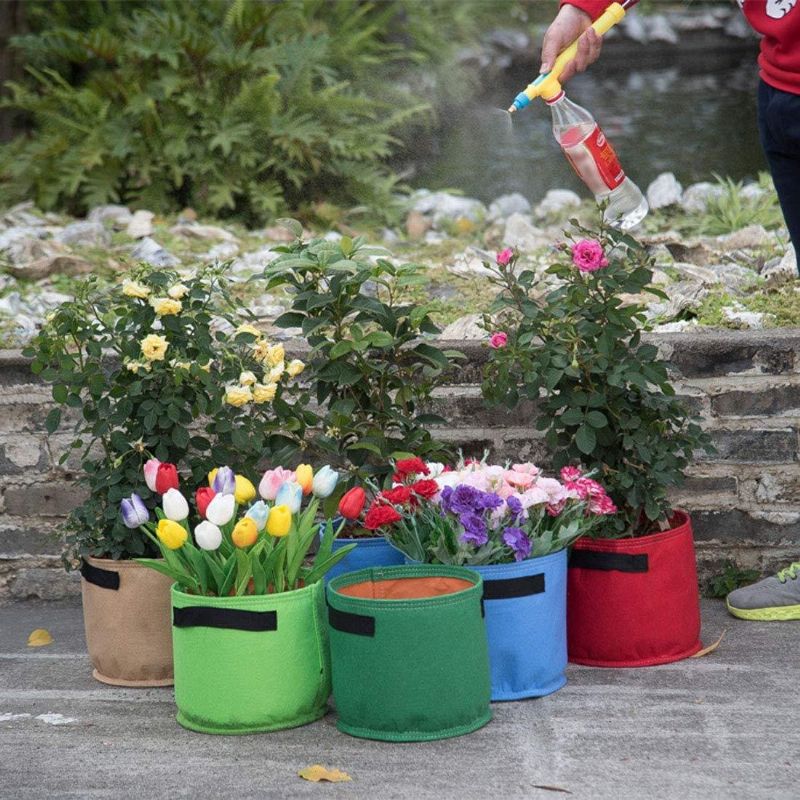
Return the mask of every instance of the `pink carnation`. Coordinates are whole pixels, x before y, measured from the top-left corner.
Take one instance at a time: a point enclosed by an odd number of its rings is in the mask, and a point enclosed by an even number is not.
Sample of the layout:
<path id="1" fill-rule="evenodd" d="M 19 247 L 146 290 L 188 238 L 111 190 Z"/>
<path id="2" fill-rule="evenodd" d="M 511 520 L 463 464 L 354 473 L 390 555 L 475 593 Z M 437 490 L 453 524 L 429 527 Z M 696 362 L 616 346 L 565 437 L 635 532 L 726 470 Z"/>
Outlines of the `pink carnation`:
<path id="1" fill-rule="evenodd" d="M 602 494 L 604 495 L 590 499 L 589 508 L 589 513 L 597 515 L 609 515 L 617 513 L 617 508 L 614 502 L 607 494 Z"/>
<path id="2" fill-rule="evenodd" d="M 510 262 L 514 256 L 514 252 L 512 248 L 506 248 L 496 254 L 496 263 L 500 266 L 507 266 Z"/>
<path id="3" fill-rule="evenodd" d="M 602 245 L 597 240 L 588 240 L 584 239 L 577 242 L 571 247 L 573 264 L 582 272 L 593 272 L 603 267 L 608 266 L 608 259 L 605 257 Z"/>
<path id="4" fill-rule="evenodd" d="M 492 348 L 497 349 L 505 347 L 507 343 L 508 338 L 505 332 L 500 331 L 494 333 L 490 338 L 489 344 Z"/>
<path id="5" fill-rule="evenodd" d="M 561 469 L 560 474 L 561 478 L 565 483 L 579 481 L 583 474 L 579 468 L 572 466 L 567 466 Z"/>

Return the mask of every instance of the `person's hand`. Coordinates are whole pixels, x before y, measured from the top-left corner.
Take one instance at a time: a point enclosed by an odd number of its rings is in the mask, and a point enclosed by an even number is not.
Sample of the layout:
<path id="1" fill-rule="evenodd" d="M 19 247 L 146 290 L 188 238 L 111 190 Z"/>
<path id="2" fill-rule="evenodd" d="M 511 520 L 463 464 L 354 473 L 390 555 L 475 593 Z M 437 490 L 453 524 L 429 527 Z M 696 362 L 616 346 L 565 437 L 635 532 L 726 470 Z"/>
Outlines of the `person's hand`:
<path id="1" fill-rule="evenodd" d="M 540 71 L 542 73 L 550 71 L 558 55 L 580 36 L 576 57 L 566 66 L 559 79 L 562 84 L 567 82 L 577 73 L 582 72 L 599 58 L 602 46 L 602 39 L 591 27 L 591 16 L 573 5 L 564 5 L 546 32 L 542 43 L 542 61 Z"/>

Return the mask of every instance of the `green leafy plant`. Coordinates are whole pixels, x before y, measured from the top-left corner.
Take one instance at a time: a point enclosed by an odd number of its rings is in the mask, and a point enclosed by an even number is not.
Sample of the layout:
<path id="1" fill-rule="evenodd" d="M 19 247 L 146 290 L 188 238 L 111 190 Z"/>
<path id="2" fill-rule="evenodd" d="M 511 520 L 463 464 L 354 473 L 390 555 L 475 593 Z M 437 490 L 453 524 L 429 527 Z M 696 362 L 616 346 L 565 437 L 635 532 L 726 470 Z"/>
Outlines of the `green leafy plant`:
<path id="1" fill-rule="evenodd" d="M 460 354 L 441 350 L 423 337 L 439 331 L 430 318 L 428 306 L 403 301 L 404 291 L 427 283 L 421 266 L 409 264 L 395 265 L 383 248 L 367 247 L 362 238 L 342 237 L 337 243 L 319 239 L 305 242 L 300 239 L 302 228 L 295 220 L 283 221 L 298 237 L 264 272 L 268 290 L 287 288 L 291 294 L 291 309 L 276 320 L 277 326 L 301 328 L 311 347 L 306 378 L 320 408 L 321 426 L 313 444 L 336 463 L 359 473 L 360 477 L 386 475 L 390 459 L 411 453 L 434 461 L 452 458 L 446 446 L 432 437 L 425 427 L 445 421 L 420 409 Z"/>
<path id="2" fill-rule="evenodd" d="M 603 536 L 635 536 L 668 527 L 671 514 L 668 491 L 681 483 L 697 449 L 711 450 L 710 439 L 671 386 L 666 366 L 654 345 L 641 341 L 646 319 L 640 298 L 646 292 L 663 298 L 663 293 L 651 286 L 652 264 L 643 247 L 633 238 L 603 225 L 596 232 L 574 224 L 578 234 L 589 238 L 559 245 L 560 257 L 546 272 L 560 284 L 548 293 L 533 270 L 516 271 L 517 255 L 508 250 L 495 266 L 489 265 L 499 293 L 491 311 L 499 315 L 499 323 L 487 316 L 484 323 L 490 331 L 504 326 L 506 339 L 498 339 L 485 369 L 483 395 L 490 405 L 506 404 L 513 409 L 524 397 L 540 404 L 536 428 L 543 432 L 557 468 L 579 461 L 596 474 L 620 510 L 597 530 Z"/>
<path id="3" fill-rule="evenodd" d="M 176 272 L 143 267 L 132 272 L 132 279 L 103 292 L 92 277 L 80 289 L 75 299 L 60 305 L 25 352 L 32 360 L 32 371 L 51 384 L 56 407 L 47 415 L 46 428 L 52 434 L 63 424 L 74 431 L 61 463 L 79 450 L 82 480 L 90 495 L 68 518 L 66 562 L 88 555 L 121 558 L 143 555 L 151 550 L 142 532 L 125 528 L 119 517 L 119 501 L 140 486 L 144 462 L 150 457 L 176 464 L 199 483 L 210 461 L 251 472 L 262 457 L 273 452 L 282 458 L 298 449 L 313 414 L 307 410 L 308 398 L 291 378 L 301 367 L 284 370 L 282 345 L 269 345 L 255 328 L 241 323 L 236 301 L 229 295 L 224 266 L 205 267 L 184 282 Z"/>
<path id="4" fill-rule="evenodd" d="M 708 593 L 710 597 L 717 598 L 723 598 L 736 589 L 754 582 L 761 576 L 758 570 L 742 568 L 733 561 L 726 561 L 722 572 L 714 576 L 709 580 L 708 587 Z"/>

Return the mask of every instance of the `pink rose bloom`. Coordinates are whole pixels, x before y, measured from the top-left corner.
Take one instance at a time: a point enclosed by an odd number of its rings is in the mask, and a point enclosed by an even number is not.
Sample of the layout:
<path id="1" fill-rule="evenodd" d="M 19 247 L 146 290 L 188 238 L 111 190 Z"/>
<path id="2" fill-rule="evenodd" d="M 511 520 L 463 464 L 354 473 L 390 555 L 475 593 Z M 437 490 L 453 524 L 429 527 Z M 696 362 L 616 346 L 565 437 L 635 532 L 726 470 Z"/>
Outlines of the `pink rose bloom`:
<path id="1" fill-rule="evenodd" d="M 577 242 L 572 246 L 572 260 L 574 265 L 582 272 L 593 272 L 609 265 L 605 255 L 601 244 L 594 240 L 588 240 L 584 239 Z"/>
<path id="2" fill-rule="evenodd" d="M 497 349 L 505 347 L 507 343 L 508 338 L 505 332 L 500 331 L 492 334 L 489 341 L 490 347 Z"/>
<path id="3" fill-rule="evenodd" d="M 504 475 L 504 480 L 512 487 L 524 490 L 532 486 L 536 480 L 536 476 L 532 474 L 520 472 L 513 469 L 511 470 L 507 470 Z"/>
<path id="4" fill-rule="evenodd" d="M 510 262 L 514 256 L 514 252 L 512 248 L 506 248 L 496 254 L 496 263 L 500 266 L 507 266 Z"/>
<path id="5" fill-rule="evenodd" d="M 515 472 L 530 475 L 537 478 L 541 473 L 541 469 L 529 461 L 525 463 L 513 464 L 511 469 Z"/>
<path id="6" fill-rule="evenodd" d="M 283 484 L 290 481 L 294 481 L 295 472 L 279 466 L 274 469 L 266 471 L 261 480 L 258 488 L 260 496 L 265 500 L 273 501 L 276 498 L 278 491 Z"/>
<path id="7" fill-rule="evenodd" d="M 567 466 L 562 468 L 560 472 L 561 480 L 567 483 L 578 481 L 582 478 L 582 474 L 581 470 L 573 466 Z"/>

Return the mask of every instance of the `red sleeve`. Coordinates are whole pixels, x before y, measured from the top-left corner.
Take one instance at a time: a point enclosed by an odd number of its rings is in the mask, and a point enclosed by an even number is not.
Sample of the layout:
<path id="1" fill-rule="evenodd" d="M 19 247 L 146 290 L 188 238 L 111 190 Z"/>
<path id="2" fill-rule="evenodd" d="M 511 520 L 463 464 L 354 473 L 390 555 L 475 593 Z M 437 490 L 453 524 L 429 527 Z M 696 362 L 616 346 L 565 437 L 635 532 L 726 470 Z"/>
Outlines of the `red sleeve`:
<path id="1" fill-rule="evenodd" d="M 592 20 L 596 20 L 603 13 L 613 0 L 560 0 L 560 6 L 567 5 L 572 5 L 582 10 L 591 16 Z"/>

